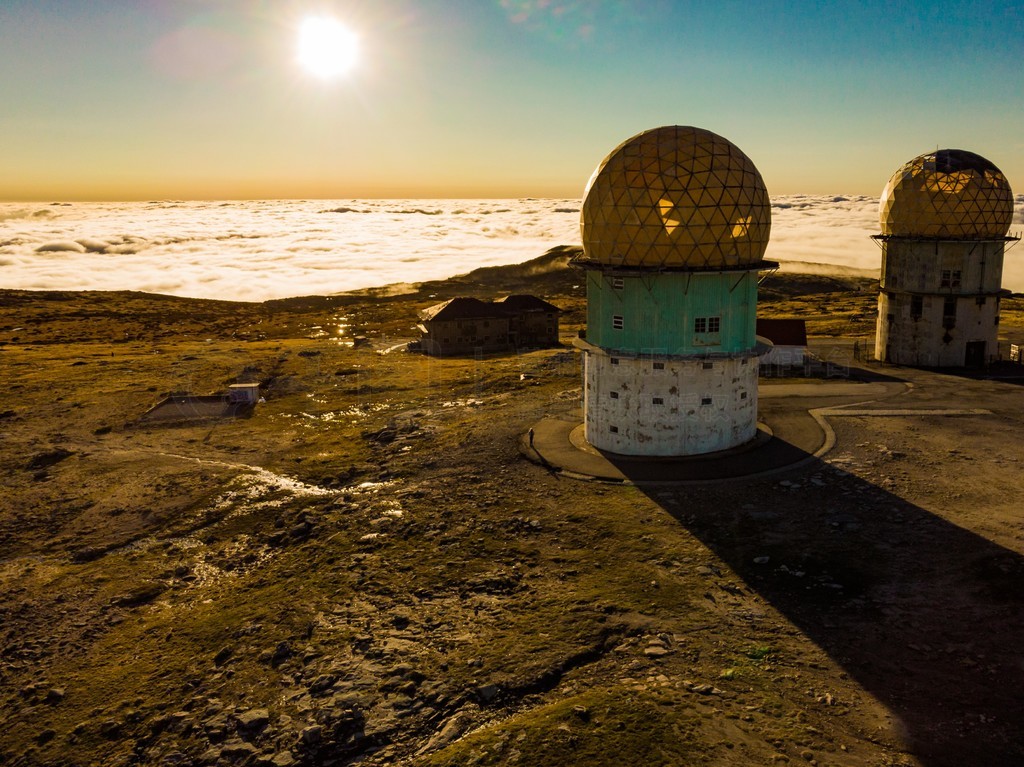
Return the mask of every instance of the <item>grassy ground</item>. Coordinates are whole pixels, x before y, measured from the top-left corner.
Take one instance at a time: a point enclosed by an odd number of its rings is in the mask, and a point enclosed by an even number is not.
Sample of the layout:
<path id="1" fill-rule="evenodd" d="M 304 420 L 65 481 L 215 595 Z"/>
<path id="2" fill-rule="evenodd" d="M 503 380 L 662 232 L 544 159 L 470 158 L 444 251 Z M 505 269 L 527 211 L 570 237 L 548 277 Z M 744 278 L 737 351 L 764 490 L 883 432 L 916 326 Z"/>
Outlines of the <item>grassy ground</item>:
<path id="1" fill-rule="evenodd" d="M 481 359 L 440 360 L 385 350 L 410 337 L 416 310 L 456 293 L 493 296 L 497 285 L 542 293 L 567 310 L 562 329 L 566 345 L 584 320 L 580 282 L 558 253 L 518 272 L 484 272 L 394 297 L 382 291 L 251 305 L 126 294 L 0 293 L 0 359 L 8 398 L 0 413 L 0 470 L 7 479 L 0 510 L 0 764 L 529 764 L 943 764 L 919 743 L 927 733 L 907 705 L 821 633 L 821 622 L 863 632 L 864 615 L 887 608 L 874 575 L 830 523 L 910 504 L 924 490 L 884 488 L 864 472 L 821 465 L 808 471 L 800 498 L 776 478 L 709 488 L 644 489 L 584 484 L 554 476 L 518 457 L 516 438 L 540 417 L 572 407 L 579 398 L 579 360 L 568 347 Z M 875 296 L 857 283 L 807 295 L 822 278 L 779 278 L 763 314 L 806 318 L 814 335 L 857 335 L 871 330 Z M 259 380 L 266 399 L 248 419 L 146 427 L 138 416 L 169 391 L 215 392 L 240 379 Z M 1014 724 L 975 721 L 995 754 L 1013 754 Z M 761 583 L 757 562 L 763 555 L 807 576 L 774 575 Z M 1016 584 L 1015 559 L 985 575 L 994 588 Z M 1020 299 L 1004 301 L 1004 332 L 1022 328 Z M 900 535 L 888 516 L 857 535 Z M 368 335 L 371 345 L 353 349 L 354 335 Z"/>

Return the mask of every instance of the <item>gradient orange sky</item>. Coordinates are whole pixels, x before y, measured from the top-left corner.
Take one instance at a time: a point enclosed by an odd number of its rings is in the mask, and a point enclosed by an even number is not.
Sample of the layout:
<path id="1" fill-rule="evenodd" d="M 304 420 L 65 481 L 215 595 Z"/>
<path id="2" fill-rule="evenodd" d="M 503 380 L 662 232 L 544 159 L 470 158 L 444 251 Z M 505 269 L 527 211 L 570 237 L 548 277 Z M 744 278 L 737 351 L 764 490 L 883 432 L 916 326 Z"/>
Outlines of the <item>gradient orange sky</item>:
<path id="1" fill-rule="evenodd" d="M 0 200 L 81 200 L 405 197 L 579 197 L 594 166 L 618 143 L 641 130 L 667 124 L 696 125 L 723 134 L 754 159 L 772 194 L 879 193 L 892 172 L 912 156 L 943 146 L 979 152 L 1001 168 L 1018 191 L 1024 191 L 1024 80 L 1021 76 L 1024 17 L 1017 3 L 955 2 L 772 3 L 602 2 L 543 0 L 110 0 L 5 0 L 0 7 Z M 328 82 L 310 76 L 296 64 L 296 28 L 310 13 L 330 13 L 353 28 L 361 40 L 362 57 L 350 76 Z"/>

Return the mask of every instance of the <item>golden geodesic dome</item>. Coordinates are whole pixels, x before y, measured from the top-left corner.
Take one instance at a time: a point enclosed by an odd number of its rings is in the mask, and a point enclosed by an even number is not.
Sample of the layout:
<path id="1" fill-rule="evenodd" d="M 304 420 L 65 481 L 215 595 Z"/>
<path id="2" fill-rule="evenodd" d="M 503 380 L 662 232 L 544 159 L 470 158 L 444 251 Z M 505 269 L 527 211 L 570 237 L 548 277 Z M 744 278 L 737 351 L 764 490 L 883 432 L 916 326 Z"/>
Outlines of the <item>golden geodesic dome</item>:
<path id="1" fill-rule="evenodd" d="M 883 235 L 961 239 L 998 238 L 1005 236 L 1012 222 L 1014 201 L 1010 185 L 1000 170 L 985 158 L 964 150 L 946 149 L 919 156 L 905 164 L 891 177 L 882 194 L 880 205 L 880 222 Z"/>
<path id="2" fill-rule="evenodd" d="M 581 232 L 586 261 L 612 267 L 711 269 L 750 266 L 761 262 L 770 234 L 770 203 L 763 180 L 751 160 L 733 143 L 707 130 L 692 127 L 668 126 L 642 132 L 619 145 L 600 163 L 588 182 L 581 211 Z"/>

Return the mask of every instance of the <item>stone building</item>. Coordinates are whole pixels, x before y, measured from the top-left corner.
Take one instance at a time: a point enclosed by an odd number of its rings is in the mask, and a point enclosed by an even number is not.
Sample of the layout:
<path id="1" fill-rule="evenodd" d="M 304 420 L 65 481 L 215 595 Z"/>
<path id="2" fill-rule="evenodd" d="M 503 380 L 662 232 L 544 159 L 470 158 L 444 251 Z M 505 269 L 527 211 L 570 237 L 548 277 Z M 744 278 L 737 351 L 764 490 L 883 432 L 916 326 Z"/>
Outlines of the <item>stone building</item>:
<path id="1" fill-rule="evenodd" d="M 520 348 L 541 348 L 559 345 L 559 330 L 558 321 L 560 310 L 550 303 L 532 295 L 514 294 L 497 300 L 494 304 L 506 310 L 509 320 L 510 345 Z"/>
<path id="2" fill-rule="evenodd" d="M 538 348 L 557 345 L 559 329 L 558 320 L 560 309 L 546 301 L 531 295 L 512 295 L 493 302 L 467 297 L 457 297 L 422 310 L 419 315 L 420 345 L 423 353 L 436 356 L 448 356 L 509 351 L 517 349 Z"/>

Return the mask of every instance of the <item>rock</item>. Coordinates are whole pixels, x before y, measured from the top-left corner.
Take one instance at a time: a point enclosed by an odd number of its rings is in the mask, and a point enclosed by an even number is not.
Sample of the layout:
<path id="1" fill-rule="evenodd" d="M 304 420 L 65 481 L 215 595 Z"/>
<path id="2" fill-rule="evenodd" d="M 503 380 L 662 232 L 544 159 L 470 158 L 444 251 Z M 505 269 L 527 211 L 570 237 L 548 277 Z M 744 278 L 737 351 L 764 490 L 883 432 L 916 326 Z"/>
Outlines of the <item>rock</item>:
<path id="1" fill-rule="evenodd" d="M 276 754 L 271 757 L 268 763 L 270 767 L 291 767 L 297 763 L 295 759 L 290 752 L 284 751 Z"/>
<path id="2" fill-rule="evenodd" d="M 418 685 L 415 681 L 411 680 L 404 682 L 396 688 L 396 692 L 402 695 L 413 697 L 417 691 Z"/>
<path id="3" fill-rule="evenodd" d="M 51 688 L 45 695 L 44 702 L 50 705 L 56 705 L 60 703 L 65 699 L 66 693 L 66 688 Z"/>
<path id="4" fill-rule="evenodd" d="M 496 698 L 499 692 L 498 686 L 494 684 L 486 684 L 476 688 L 474 692 L 479 699 L 484 702 L 490 702 Z"/>
<path id="5" fill-rule="evenodd" d="M 70 457 L 73 453 L 63 448 L 59 448 L 51 451 L 37 454 L 30 459 L 25 467 L 27 470 L 36 471 L 48 468 Z"/>
<path id="6" fill-rule="evenodd" d="M 337 681 L 337 677 L 331 674 L 323 674 L 316 677 L 308 687 L 310 694 L 315 695 L 323 694 L 330 690 Z"/>
<path id="7" fill-rule="evenodd" d="M 753 559 L 754 564 L 767 564 L 770 560 L 770 556 L 758 556 Z"/>
<path id="8" fill-rule="evenodd" d="M 665 646 L 656 644 L 647 647 L 644 651 L 644 655 L 651 658 L 662 658 L 670 652 Z"/>
<path id="9" fill-rule="evenodd" d="M 192 731 L 194 724 L 190 712 L 186 711 L 178 711 L 170 714 L 170 721 L 167 728 L 170 731 L 179 733 L 186 735 Z"/>
<path id="10" fill-rule="evenodd" d="M 35 742 L 41 745 L 46 743 L 53 739 L 56 735 L 56 731 L 51 728 L 47 728 L 36 735 Z"/>
<path id="11" fill-rule="evenodd" d="M 95 560 L 101 557 L 107 552 L 106 548 L 94 546 L 87 546 L 76 550 L 71 553 L 71 560 L 75 563 L 83 563 Z"/>
<path id="12" fill-rule="evenodd" d="M 237 718 L 240 727 L 252 731 L 258 731 L 264 729 L 269 722 L 269 713 L 267 709 L 259 708 L 257 709 L 252 709 L 241 714 Z"/>
<path id="13" fill-rule="evenodd" d="M 289 643 L 283 641 L 278 644 L 270 658 L 271 664 L 275 667 L 292 656 L 293 652 Z"/>
<path id="14" fill-rule="evenodd" d="M 580 705 L 573 706 L 573 714 L 582 721 L 587 722 L 590 718 L 590 714 L 588 709 L 584 706 Z"/>
<path id="15" fill-rule="evenodd" d="M 256 747 L 239 739 L 234 739 L 224 744 L 218 752 L 221 757 L 226 757 L 232 759 L 251 756 L 257 753 Z"/>
<path id="16" fill-rule="evenodd" d="M 684 682 L 684 687 L 692 692 L 703 695 L 721 695 L 723 691 L 709 684 L 697 684 L 688 681 Z"/>
<path id="17" fill-rule="evenodd" d="M 101 723 L 99 727 L 99 731 L 102 736 L 108 739 L 115 739 L 119 737 L 121 733 L 121 725 L 119 722 L 112 720 L 108 720 Z"/>
<path id="18" fill-rule="evenodd" d="M 229 731 L 227 721 L 219 718 L 205 723 L 204 724 L 204 729 L 207 739 L 212 743 L 222 742 L 227 736 Z"/>
<path id="19" fill-rule="evenodd" d="M 445 747 L 460 738 L 470 727 L 473 720 L 471 715 L 463 710 L 448 719 L 440 731 L 436 733 L 418 753 L 423 754 L 438 750 Z"/>
<path id="20" fill-rule="evenodd" d="M 114 604 L 119 606 L 132 607 L 139 606 L 151 602 L 164 592 L 168 587 L 165 583 L 157 581 L 150 581 L 141 584 L 128 593 L 114 600 Z"/>
<path id="21" fill-rule="evenodd" d="M 304 728 L 300 733 L 300 740 L 309 747 L 320 743 L 323 738 L 323 727 L 320 725 L 312 725 Z"/>
<path id="22" fill-rule="evenodd" d="M 413 671 L 413 666 L 408 663 L 399 663 L 393 667 L 387 672 L 387 676 L 392 677 L 402 677 L 404 678 Z"/>
<path id="23" fill-rule="evenodd" d="M 232 648 L 225 646 L 215 655 L 213 661 L 216 666 L 221 666 L 232 656 Z"/>

